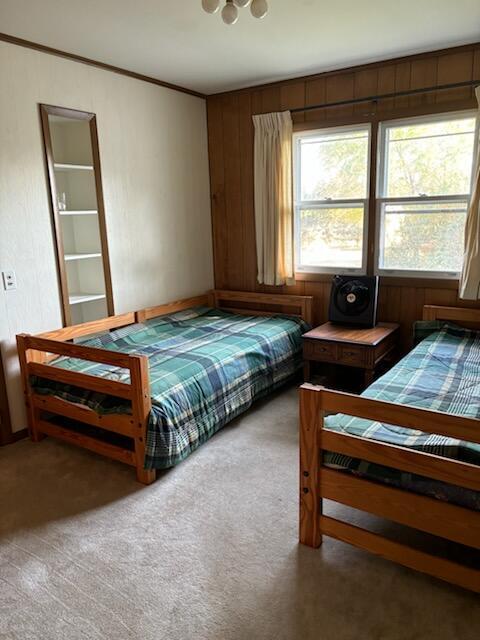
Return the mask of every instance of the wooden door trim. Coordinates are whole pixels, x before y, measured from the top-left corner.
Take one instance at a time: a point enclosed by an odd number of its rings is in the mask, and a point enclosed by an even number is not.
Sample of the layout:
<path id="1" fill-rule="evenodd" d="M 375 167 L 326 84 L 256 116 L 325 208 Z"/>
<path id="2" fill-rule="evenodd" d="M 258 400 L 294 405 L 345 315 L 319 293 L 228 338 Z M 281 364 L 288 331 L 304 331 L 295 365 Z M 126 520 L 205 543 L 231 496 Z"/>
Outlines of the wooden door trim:
<path id="1" fill-rule="evenodd" d="M 53 231 L 55 242 L 55 250 L 59 283 L 59 290 L 61 301 L 63 326 L 71 325 L 71 315 L 68 300 L 68 291 L 66 269 L 64 259 L 64 253 L 63 240 L 61 232 L 61 224 L 58 209 L 58 203 L 52 143 L 49 122 L 48 118 L 49 114 L 58 115 L 64 115 L 64 110 L 59 114 L 60 108 L 54 107 L 49 105 L 39 104 L 43 135 L 47 174 L 48 180 Z"/>
<path id="2" fill-rule="evenodd" d="M 108 241 L 105 213 L 101 168 L 98 136 L 98 132 L 95 114 L 91 114 L 92 116 L 89 121 L 95 182 L 96 190 L 98 218 L 100 236 L 102 251 L 102 258 L 105 283 L 107 311 L 109 316 L 114 316 L 114 311 L 113 294 L 111 278 L 111 271 L 109 258 Z"/>

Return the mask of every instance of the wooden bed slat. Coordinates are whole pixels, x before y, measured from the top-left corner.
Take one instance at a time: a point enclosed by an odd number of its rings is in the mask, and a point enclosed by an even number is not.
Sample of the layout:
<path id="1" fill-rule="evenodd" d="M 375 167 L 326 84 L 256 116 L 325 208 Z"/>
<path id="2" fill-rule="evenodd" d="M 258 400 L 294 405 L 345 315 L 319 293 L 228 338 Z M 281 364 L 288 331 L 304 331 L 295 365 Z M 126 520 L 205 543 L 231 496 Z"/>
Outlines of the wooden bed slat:
<path id="1" fill-rule="evenodd" d="M 32 394 L 32 403 L 39 410 L 46 411 L 63 416 L 116 433 L 129 437 L 133 437 L 137 434 L 138 429 L 134 424 L 132 415 L 112 414 L 99 414 L 87 406 L 73 403 L 54 396 L 48 395 Z"/>
<path id="2" fill-rule="evenodd" d="M 480 549 L 480 513 L 428 497 L 355 477 L 351 474 L 320 467 L 319 491 L 321 496 L 341 503 L 435 535 L 439 535 L 455 542 Z"/>
<path id="3" fill-rule="evenodd" d="M 57 340 L 64 341 L 105 331 L 135 323 L 136 320 L 134 311 L 124 314 L 112 316 L 102 319 L 84 323 L 78 325 L 74 325 L 51 331 L 38 334 L 38 337 Z"/>
<path id="4" fill-rule="evenodd" d="M 34 336 L 27 335 L 23 336 L 26 349 L 30 349 L 42 352 L 54 353 L 59 355 L 112 365 L 127 369 L 130 368 L 132 358 L 145 358 L 147 357 L 134 354 L 127 354 L 116 351 L 58 341 Z"/>
<path id="5" fill-rule="evenodd" d="M 159 316 L 173 313 L 196 306 L 207 306 L 209 301 L 207 295 L 196 296 L 186 299 L 152 307 L 146 308 L 136 312 L 136 316 L 137 322 L 143 322 L 146 320 Z"/>
<path id="6" fill-rule="evenodd" d="M 125 399 L 131 400 L 132 396 L 132 389 L 130 384 L 116 381 L 87 374 L 47 365 L 30 362 L 27 365 L 27 374 L 79 387 Z"/>
<path id="7" fill-rule="evenodd" d="M 234 305 L 224 304 L 230 302 L 238 302 L 247 304 L 280 306 L 284 308 L 290 307 L 298 310 L 294 313 L 283 311 L 278 311 L 274 313 L 287 313 L 291 315 L 300 315 L 308 324 L 312 324 L 313 312 L 313 296 L 306 296 L 282 294 L 267 294 L 263 293 L 221 290 L 216 289 L 211 292 L 212 304 L 217 308 L 233 310 Z M 250 314 L 255 315 L 255 314 L 262 315 L 259 311 L 250 309 Z M 234 312 L 240 312 L 237 308 Z"/>
<path id="8" fill-rule="evenodd" d="M 423 320 L 429 320 L 452 321 L 458 323 L 466 322 L 467 323 L 476 323 L 480 326 L 480 309 L 457 307 L 453 307 L 433 305 L 425 305 L 423 308 Z"/>
<path id="9" fill-rule="evenodd" d="M 265 316 L 282 315 L 282 312 L 269 311 L 253 310 L 234 308 L 227 306 L 222 306 L 222 310 L 236 314 L 240 315 L 257 316 Z M 289 313 L 290 316 L 302 317 L 301 313 Z"/>
<path id="10" fill-rule="evenodd" d="M 319 519 L 322 532 L 326 535 L 332 537 L 400 564 L 406 567 L 411 568 L 470 590 L 480 593 L 480 572 L 476 570 L 445 559 L 412 548 L 406 545 L 392 541 L 382 536 L 353 525 L 322 515 Z"/>
<path id="11" fill-rule="evenodd" d="M 213 292 L 216 300 L 227 301 L 233 301 L 248 302 L 262 304 L 271 304 L 287 306 L 296 306 L 301 307 L 306 296 L 300 296 L 284 294 L 267 294 L 261 293 L 226 290 L 221 290 L 215 289 Z"/>
<path id="12" fill-rule="evenodd" d="M 322 432 L 322 449 L 335 452 L 416 474 L 432 478 L 444 482 L 478 491 L 480 491 L 480 467 L 476 465 L 462 462 L 396 445 L 370 440 L 349 434 L 338 433 L 325 428 Z"/>
<path id="13" fill-rule="evenodd" d="M 321 404 L 322 409 L 327 412 L 340 413 L 435 434 L 446 436 L 480 444 L 480 420 L 476 419 L 419 408 L 408 405 L 402 405 L 330 390 L 306 384 L 303 387 L 318 391 L 322 395 Z"/>
<path id="14" fill-rule="evenodd" d="M 132 466 L 136 466 L 136 458 L 134 452 L 102 441 L 83 434 L 60 427 L 44 420 L 37 420 L 36 427 L 38 431 L 45 434 L 81 447 L 127 464 Z"/>

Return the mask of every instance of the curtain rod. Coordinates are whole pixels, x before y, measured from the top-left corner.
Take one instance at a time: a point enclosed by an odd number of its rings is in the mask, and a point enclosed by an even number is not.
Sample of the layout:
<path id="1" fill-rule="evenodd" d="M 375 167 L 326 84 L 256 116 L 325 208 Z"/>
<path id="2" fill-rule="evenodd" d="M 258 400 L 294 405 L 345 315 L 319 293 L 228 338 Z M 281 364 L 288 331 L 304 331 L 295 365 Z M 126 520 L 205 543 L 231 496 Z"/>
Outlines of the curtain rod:
<path id="1" fill-rule="evenodd" d="M 480 80 L 475 80 L 471 81 L 467 81 L 418 89 L 413 89 L 399 92 L 383 94 L 365 97 L 351 99 L 328 103 L 318 104 L 300 108 L 289 109 L 291 113 L 302 112 L 323 108 L 334 107 L 359 103 L 368 102 L 376 102 L 379 100 L 407 96 L 429 92 L 460 88 L 465 87 L 471 87 L 476 85 L 480 85 Z"/>

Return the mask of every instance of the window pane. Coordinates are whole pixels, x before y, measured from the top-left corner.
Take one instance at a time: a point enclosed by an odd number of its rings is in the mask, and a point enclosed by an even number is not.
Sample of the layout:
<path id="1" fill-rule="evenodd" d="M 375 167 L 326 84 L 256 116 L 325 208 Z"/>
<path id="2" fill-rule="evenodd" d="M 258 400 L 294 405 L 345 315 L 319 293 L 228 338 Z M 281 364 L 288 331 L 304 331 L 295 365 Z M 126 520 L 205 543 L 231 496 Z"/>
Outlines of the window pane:
<path id="1" fill-rule="evenodd" d="M 380 255 L 380 268 L 387 269 L 429 271 L 460 272 L 462 265 L 465 221 L 467 208 L 467 202 L 454 202 L 456 203 L 416 204 L 392 204 L 384 205 L 382 235 Z"/>
<path id="2" fill-rule="evenodd" d="M 368 129 L 360 130 L 356 129 L 352 131 L 336 131 L 303 138 L 300 141 L 301 182 L 300 189 L 300 199 L 305 200 L 344 199 L 350 198 L 363 199 L 367 197 L 367 175 L 369 138 Z"/>
<path id="3" fill-rule="evenodd" d="M 300 224 L 300 247 L 299 266 L 312 266 L 338 268 L 362 268 L 363 229 L 364 211 L 363 205 L 346 208 L 329 208 L 302 210 L 299 212 Z"/>
<path id="4" fill-rule="evenodd" d="M 428 122 L 403 126 L 388 127 L 386 133 L 386 197 L 401 197 L 425 195 L 429 196 L 463 194 L 469 193 L 473 158 L 473 150 L 475 127 L 475 118 L 471 117 L 445 121 Z"/>

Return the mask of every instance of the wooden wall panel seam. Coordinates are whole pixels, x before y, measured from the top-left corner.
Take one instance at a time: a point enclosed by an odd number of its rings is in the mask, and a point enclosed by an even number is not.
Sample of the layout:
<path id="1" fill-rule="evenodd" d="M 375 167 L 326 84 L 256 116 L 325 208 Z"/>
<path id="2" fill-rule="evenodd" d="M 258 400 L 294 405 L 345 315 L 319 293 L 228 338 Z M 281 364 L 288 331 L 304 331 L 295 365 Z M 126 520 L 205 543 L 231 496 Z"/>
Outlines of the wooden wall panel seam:
<path id="1" fill-rule="evenodd" d="M 475 52 L 480 46 L 480 41 L 454 47 L 450 47 L 446 49 L 435 50 L 406 56 L 401 56 L 353 66 L 321 72 L 313 74 L 280 80 L 229 91 L 224 91 L 211 94 L 206 96 L 207 100 L 212 97 L 224 95 L 232 93 L 239 93 L 255 91 L 260 91 L 266 88 L 302 82 L 308 82 L 320 79 L 324 79 L 331 75 L 343 74 L 376 68 L 379 69 L 390 66 L 394 66 L 398 63 L 408 60 L 419 60 L 432 57 L 472 51 Z"/>

